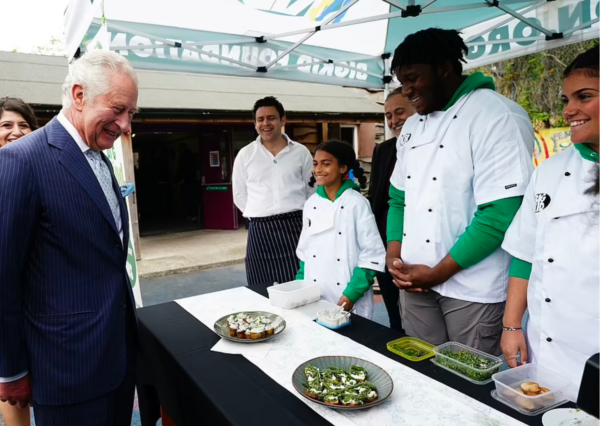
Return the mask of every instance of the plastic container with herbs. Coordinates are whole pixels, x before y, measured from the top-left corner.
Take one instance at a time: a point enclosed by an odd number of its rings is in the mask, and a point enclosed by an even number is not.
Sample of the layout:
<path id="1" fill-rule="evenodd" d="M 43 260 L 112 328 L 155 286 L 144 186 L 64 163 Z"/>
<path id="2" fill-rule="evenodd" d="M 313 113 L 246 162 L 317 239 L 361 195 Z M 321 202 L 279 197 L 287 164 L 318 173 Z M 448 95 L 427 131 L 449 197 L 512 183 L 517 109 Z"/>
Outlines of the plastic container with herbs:
<path id="1" fill-rule="evenodd" d="M 460 376 L 473 383 L 482 385 L 492 382 L 492 375 L 498 372 L 503 362 L 500 358 L 490 355 L 486 353 L 456 342 L 449 342 L 433 348 L 436 359 L 432 360 L 435 364 Z"/>
<path id="2" fill-rule="evenodd" d="M 434 346 L 419 339 L 411 337 L 404 337 L 387 343 L 387 349 L 392 352 L 403 357 L 411 361 L 417 362 L 434 356 L 433 350 Z"/>

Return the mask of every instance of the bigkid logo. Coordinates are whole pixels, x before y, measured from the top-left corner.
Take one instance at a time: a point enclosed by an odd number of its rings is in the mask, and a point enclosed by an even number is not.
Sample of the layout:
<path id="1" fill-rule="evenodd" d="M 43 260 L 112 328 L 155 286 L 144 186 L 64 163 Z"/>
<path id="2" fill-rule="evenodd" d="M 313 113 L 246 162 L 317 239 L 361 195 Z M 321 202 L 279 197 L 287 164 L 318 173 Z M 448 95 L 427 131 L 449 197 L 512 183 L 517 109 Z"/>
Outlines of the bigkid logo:
<path id="1" fill-rule="evenodd" d="M 267 12 L 289 16 L 306 18 L 314 22 L 319 22 L 324 20 L 328 15 L 338 12 L 351 1 L 349 0 L 238 0 L 242 3 L 250 7 Z M 345 12 L 332 21 L 335 23 L 339 22 L 343 19 Z"/>

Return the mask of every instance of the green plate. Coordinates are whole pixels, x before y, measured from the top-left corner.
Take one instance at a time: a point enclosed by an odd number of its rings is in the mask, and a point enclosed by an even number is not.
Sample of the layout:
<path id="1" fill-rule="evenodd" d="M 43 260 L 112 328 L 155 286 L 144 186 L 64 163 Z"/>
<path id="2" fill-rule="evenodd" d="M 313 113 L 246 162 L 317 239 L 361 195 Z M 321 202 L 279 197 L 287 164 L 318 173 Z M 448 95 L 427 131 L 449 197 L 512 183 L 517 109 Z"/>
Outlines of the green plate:
<path id="1" fill-rule="evenodd" d="M 297 367 L 293 374 L 292 379 L 294 388 L 304 397 L 314 403 L 330 408 L 343 411 L 350 410 L 360 410 L 369 408 L 383 403 L 391 394 L 393 390 L 393 381 L 387 372 L 373 363 L 358 358 L 347 356 L 323 356 L 311 360 L 304 363 Z M 304 370 L 308 364 L 323 370 L 332 367 L 348 370 L 353 366 L 363 367 L 367 373 L 367 380 L 377 387 L 378 399 L 372 402 L 355 407 L 351 407 L 339 405 L 330 405 L 307 396 L 303 385 L 307 380 Z"/>
<path id="2" fill-rule="evenodd" d="M 388 350 L 408 360 L 416 362 L 431 358 L 434 354 L 433 349 L 435 346 L 416 338 L 410 337 L 404 337 L 387 343 Z"/>
<path id="3" fill-rule="evenodd" d="M 285 320 L 279 316 L 271 313 L 260 311 L 246 311 L 230 314 L 225 316 L 216 321 L 214 325 L 214 331 L 221 337 L 227 340 L 240 343 L 261 343 L 270 340 L 282 332 L 286 326 Z M 253 340 L 249 339 L 242 339 L 230 336 L 229 331 L 230 330 L 227 319 L 232 315 L 237 315 L 241 313 L 247 314 L 252 317 L 263 316 L 271 320 L 271 323 L 274 327 L 274 333 L 271 335 L 267 335 L 265 338 Z"/>

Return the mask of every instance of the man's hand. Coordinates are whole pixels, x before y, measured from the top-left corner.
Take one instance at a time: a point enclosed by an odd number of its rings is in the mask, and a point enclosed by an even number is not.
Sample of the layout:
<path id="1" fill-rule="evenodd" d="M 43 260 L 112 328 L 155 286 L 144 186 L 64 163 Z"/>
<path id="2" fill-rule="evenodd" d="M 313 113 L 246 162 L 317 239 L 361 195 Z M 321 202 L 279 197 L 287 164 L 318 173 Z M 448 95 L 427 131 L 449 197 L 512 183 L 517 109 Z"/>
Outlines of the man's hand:
<path id="1" fill-rule="evenodd" d="M 516 358 L 518 353 L 521 352 L 521 361 L 523 364 L 527 362 L 528 355 L 527 350 L 527 346 L 524 334 L 521 329 L 514 331 L 504 331 L 501 340 L 501 348 L 508 367 L 513 368 L 517 366 L 517 362 Z"/>
<path id="2" fill-rule="evenodd" d="M 348 312 L 351 311 L 354 306 L 354 303 L 349 300 L 346 296 L 342 295 L 339 300 L 338 302 L 338 306 L 343 306 L 341 305 L 345 303 L 344 308 L 344 310 Z"/>
<path id="3" fill-rule="evenodd" d="M 428 289 L 436 285 L 440 284 L 435 276 L 434 269 L 424 265 L 408 265 L 399 260 L 392 263 L 396 273 L 393 280 L 394 284 L 399 288 L 411 292 L 417 292 L 428 291 Z"/>
<path id="4" fill-rule="evenodd" d="M 29 376 L 28 374 L 27 376 L 15 381 L 7 383 L 0 383 L 0 401 L 7 402 L 11 405 L 16 405 L 20 408 L 27 408 L 31 400 L 31 394 Z"/>

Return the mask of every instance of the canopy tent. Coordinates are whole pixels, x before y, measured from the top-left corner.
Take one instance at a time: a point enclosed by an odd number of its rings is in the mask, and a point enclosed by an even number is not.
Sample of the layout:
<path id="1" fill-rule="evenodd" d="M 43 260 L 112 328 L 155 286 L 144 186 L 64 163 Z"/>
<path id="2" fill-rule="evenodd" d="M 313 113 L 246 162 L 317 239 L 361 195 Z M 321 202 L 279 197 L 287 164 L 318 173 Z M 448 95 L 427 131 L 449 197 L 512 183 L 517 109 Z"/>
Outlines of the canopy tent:
<path id="1" fill-rule="evenodd" d="M 600 0 L 204 0 L 200 1 L 178 0 L 150 4 L 144 0 L 71 0 L 65 16 L 68 56 L 70 61 L 84 51 L 101 27 L 104 15 L 110 39 L 110 49 L 126 56 L 139 69 L 160 70 L 282 79 L 365 88 L 384 88 L 391 80 L 389 67 L 390 57 L 399 43 L 408 35 L 422 29 L 433 27 L 461 30 L 469 48 L 467 69 L 551 48 L 598 37 Z"/>

